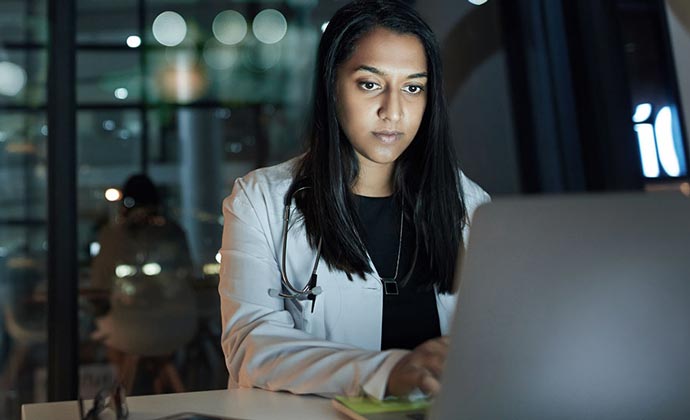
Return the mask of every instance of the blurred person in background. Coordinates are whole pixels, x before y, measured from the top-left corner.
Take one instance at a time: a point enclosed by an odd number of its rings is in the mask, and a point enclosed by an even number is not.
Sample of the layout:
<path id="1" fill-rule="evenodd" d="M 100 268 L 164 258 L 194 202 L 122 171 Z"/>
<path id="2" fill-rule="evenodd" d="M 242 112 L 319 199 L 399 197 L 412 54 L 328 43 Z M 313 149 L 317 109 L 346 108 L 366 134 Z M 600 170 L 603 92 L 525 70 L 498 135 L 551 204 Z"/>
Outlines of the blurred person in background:
<path id="1" fill-rule="evenodd" d="M 127 277 L 131 267 L 155 273 L 160 267 L 161 281 L 176 279 L 189 280 L 192 276 L 192 264 L 185 233 L 177 223 L 162 214 L 159 192 L 149 177 L 141 173 L 130 177 L 123 186 L 120 211 L 114 221 L 106 225 L 100 232 L 98 241 L 100 250 L 93 260 L 91 270 L 91 288 L 112 290 L 120 280 Z"/>
<path id="2" fill-rule="evenodd" d="M 139 358 L 145 357 L 154 361 L 154 391 L 162 393 L 165 381 L 173 391 L 184 391 L 176 372 L 172 372 L 171 356 L 193 337 L 198 327 L 195 295 L 192 287 L 193 267 L 185 233 L 177 223 L 163 216 L 158 192 L 152 181 L 145 175 L 140 174 L 129 177 L 122 190 L 122 206 L 115 220 L 103 228 L 99 236 L 100 251 L 92 261 L 91 288 L 108 291 L 108 304 L 96 321 L 97 328 L 92 337 L 103 341 L 108 348 L 110 360 L 118 367 L 120 379 L 131 392 Z"/>

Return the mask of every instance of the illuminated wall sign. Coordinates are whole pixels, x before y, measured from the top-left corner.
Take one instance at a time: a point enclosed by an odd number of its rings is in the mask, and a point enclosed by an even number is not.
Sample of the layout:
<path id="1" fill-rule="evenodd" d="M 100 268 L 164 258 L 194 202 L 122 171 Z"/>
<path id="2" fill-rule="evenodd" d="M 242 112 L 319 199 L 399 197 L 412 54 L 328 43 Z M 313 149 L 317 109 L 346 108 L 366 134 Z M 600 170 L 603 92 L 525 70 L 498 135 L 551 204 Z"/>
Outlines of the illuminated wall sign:
<path id="1" fill-rule="evenodd" d="M 660 106 L 653 117 L 654 106 L 648 103 L 637 104 L 633 117 L 634 127 L 637 134 L 638 142 L 642 165 L 643 173 L 646 178 L 673 177 L 678 177 L 687 175 L 684 147 L 677 116 L 675 109 L 670 106 Z"/>

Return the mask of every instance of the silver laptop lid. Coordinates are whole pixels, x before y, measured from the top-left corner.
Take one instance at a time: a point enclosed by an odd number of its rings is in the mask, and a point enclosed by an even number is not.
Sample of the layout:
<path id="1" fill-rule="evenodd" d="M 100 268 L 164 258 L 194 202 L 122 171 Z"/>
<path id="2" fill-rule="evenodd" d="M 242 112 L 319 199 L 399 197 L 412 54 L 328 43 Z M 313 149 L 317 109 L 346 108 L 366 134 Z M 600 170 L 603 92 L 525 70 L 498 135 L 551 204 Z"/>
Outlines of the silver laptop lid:
<path id="1" fill-rule="evenodd" d="M 459 280 L 459 297 L 442 391 L 432 410 L 433 419 L 690 419 L 690 199 L 680 195 L 652 194 L 625 194 L 527 198 L 497 200 L 477 210 Z"/>

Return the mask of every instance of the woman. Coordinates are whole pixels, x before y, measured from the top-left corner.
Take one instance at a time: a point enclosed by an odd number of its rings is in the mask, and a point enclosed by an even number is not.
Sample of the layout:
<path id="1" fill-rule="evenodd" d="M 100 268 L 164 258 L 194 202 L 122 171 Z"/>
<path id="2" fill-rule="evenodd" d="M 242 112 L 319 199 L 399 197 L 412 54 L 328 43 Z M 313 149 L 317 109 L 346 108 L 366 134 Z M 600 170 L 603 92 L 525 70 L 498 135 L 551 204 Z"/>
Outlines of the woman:
<path id="1" fill-rule="evenodd" d="M 368 0 L 349 3 L 335 14 L 323 35 L 318 49 L 317 76 L 308 151 L 301 157 L 273 167 L 257 170 L 236 181 L 232 194 L 224 202 L 224 225 L 220 287 L 224 330 L 222 339 L 231 385 L 304 393 L 356 395 L 363 392 L 373 397 L 404 396 L 418 390 L 428 394 L 436 393 L 447 347 L 446 332 L 455 301 L 451 288 L 456 257 L 463 240 L 468 214 L 489 196 L 459 171 L 454 158 L 443 95 L 439 49 L 432 32 L 412 8 L 395 0 Z M 281 268 L 294 289 L 281 282 Z"/>

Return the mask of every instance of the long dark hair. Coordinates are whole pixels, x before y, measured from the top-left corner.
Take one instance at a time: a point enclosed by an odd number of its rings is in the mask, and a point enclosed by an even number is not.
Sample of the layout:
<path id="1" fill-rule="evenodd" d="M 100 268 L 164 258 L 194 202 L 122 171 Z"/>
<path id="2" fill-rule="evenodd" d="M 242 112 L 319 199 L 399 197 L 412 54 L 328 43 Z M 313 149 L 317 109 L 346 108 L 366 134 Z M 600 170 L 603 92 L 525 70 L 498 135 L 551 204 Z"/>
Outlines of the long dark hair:
<path id="1" fill-rule="evenodd" d="M 402 199 L 404 216 L 415 226 L 416 246 L 412 268 L 421 274 L 426 287 L 437 286 L 440 292 L 450 292 L 458 249 L 462 242 L 462 230 L 466 221 L 466 211 L 448 123 L 447 108 L 443 93 L 440 51 L 433 32 L 412 7 L 396 0 L 356 0 L 338 10 L 323 33 L 318 50 L 312 117 L 308 135 L 309 147 L 297 166 L 294 180 L 285 200 L 302 187 L 310 187 L 308 191 L 295 194 L 296 205 L 302 213 L 310 245 L 315 248 L 322 237 L 322 257 L 330 268 L 345 271 L 349 277 L 372 272 L 361 235 L 362 230 L 351 189 L 360 169 L 354 150 L 342 131 L 337 118 L 336 78 L 338 67 L 351 56 L 359 40 L 376 28 L 384 28 L 400 34 L 415 35 L 424 46 L 428 66 L 427 105 L 416 137 L 396 162 L 393 177 L 394 195 Z"/>

